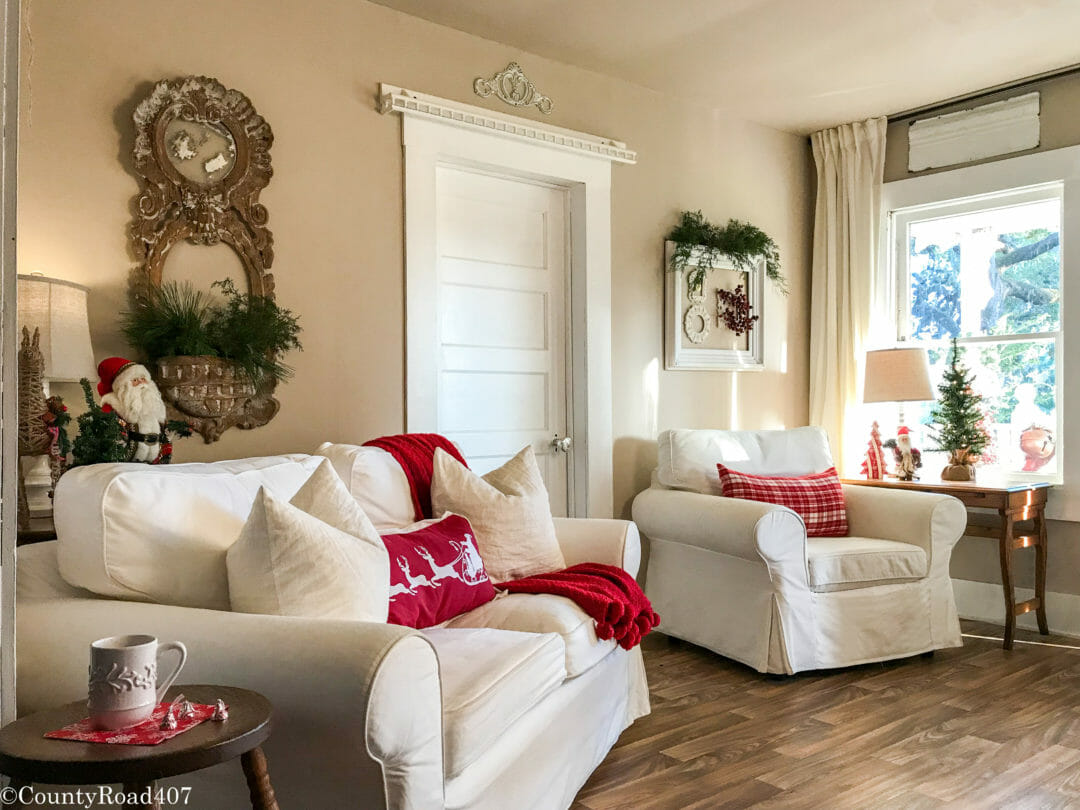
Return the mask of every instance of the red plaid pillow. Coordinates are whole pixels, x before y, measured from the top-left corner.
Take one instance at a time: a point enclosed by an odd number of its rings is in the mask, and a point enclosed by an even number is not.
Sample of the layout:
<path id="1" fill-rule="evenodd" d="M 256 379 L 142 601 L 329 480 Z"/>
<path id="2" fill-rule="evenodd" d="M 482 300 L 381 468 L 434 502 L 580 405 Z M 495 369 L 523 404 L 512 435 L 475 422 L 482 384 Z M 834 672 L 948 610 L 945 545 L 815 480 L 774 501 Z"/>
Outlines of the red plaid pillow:
<path id="1" fill-rule="evenodd" d="M 819 473 L 795 477 L 763 476 L 739 472 L 717 464 L 724 497 L 740 498 L 776 504 L 790 508 L 802 517 L 805 523 L 808 537 L 835 537 L 849 535 L 843 491 L 835 466 Z"/>

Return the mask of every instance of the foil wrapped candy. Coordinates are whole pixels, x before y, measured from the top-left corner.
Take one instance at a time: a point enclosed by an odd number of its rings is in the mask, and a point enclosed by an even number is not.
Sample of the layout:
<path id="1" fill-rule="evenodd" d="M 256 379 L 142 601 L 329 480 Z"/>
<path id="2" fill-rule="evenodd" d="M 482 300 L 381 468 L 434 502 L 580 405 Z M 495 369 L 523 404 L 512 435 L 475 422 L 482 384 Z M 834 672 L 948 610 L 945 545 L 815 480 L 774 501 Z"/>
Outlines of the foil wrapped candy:
<path id="1" fill-rule="evenodd" d="M 215 704 L 212 720 L 219 722 L 227 721 L 229 715 L 227 707 L 222 699 L 218 699 Z"/>

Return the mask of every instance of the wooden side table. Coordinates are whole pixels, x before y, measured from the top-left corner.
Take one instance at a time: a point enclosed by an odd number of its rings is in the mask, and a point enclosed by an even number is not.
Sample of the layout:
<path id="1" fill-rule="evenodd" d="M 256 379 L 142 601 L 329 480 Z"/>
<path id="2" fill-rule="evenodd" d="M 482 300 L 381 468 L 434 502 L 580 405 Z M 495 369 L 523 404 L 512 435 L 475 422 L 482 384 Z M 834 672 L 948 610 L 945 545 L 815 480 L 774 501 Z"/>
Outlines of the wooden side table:
<path id="1" fill-rule="evenodd" d="M 149 746 L 93 743 L 43 738 L 44 734 L 88 716 L 85 699 L 27 716 L 0 729 L 0 772 L 11 777 L 11 786 L 17 790 L 37 782 L 52 785 L 89 785 L 122 783 L 125 792 L 153 797 L 155 790 L 155 780 L 185 774 L 240 757 L 254 810 L 278 810 L 261 745 L 270 735 L 271 703 L 260 694 L 239 688 L 208 685 L 187 685 L 170 689 L 165 699 L 170 700 L 181 692 L 191 701 L 212 704 L 220 697 L 229 707 L 229 718 L 224 722 L 207 721 L 159 745 Z M 160 810 L 161 804 L 153 800 L 134 806 L 150 810 Z M 201 806 L 197 796 L 188 806 Z"/>
<path id="2" fill-rule="evenodd" d="M 1040 633 L 1049 634 L 1045 602 L 1047 536 L 1045 509 L 1050 484 L 1044 482 L 1001 485 L 973 482 L 914 481 L 843 479 L 844 484 L 908 490 L 950 495 L 959 499 L 967 507 L 995 509 L 998 514 L 998 526 L 986 526 L 968 521 L 965 536 L 984 537 L 998 540 L 1005 608 L 1005 629 L 1003 646 L 1007 651 L 1013 647 L 1016 616 L 1035 610 Z M 1035 597 L 1018 603 L 1015 599 L 1012 570 L 1012 551 L 1027 548 L 1035 549 Z M 1029 521 L 1031 525 L 1018 527 L 1016 524 Z M 1030 528 L 1029 533 L 1017 534 L 1017 530 L 1025 531 Z"/>

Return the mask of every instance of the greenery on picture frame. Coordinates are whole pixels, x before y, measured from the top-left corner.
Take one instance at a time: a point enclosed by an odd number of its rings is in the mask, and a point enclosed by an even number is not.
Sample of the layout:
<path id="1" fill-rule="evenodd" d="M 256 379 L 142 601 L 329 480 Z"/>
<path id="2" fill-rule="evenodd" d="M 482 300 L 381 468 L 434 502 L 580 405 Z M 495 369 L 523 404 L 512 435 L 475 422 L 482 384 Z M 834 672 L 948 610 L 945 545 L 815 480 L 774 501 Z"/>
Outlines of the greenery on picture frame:
<path id="1" fill-rule="evenodd" d="M 681 211 L 679 223 L 666 237 L 675 244 L 668 269 L 672 271 L 686 270 L 688 286 L 693 289 L 700 288 L 709 269 L 719 263 L 720 256 L 727 256 L 736 268 L 743 271 L 750 271 L 758 258 L 764 258 L 767 277 L 781 294 L 789 294 L 788 283 L 781 271 L 779 249 L 772 238 L 752 224 L 732 219 L 724 226 L 713 225 L 698 211 Z M 699 260 L 696 265 L 690 265 L 691 256 Z"/>

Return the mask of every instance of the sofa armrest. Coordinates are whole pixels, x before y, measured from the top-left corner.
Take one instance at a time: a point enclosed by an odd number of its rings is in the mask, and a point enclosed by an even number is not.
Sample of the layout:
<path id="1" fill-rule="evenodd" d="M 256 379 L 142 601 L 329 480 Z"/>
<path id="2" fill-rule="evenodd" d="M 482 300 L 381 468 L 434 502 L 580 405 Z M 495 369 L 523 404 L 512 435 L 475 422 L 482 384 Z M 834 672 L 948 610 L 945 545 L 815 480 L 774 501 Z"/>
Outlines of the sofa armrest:
<path id="1" fill-rule="evenodd" d="M 418 632 L 396 625 L 246 614 L 101 599 L 22 600 L 18 606 L 18 701 L 20 714 L 85 697 L 88 644 L 98 637 L 131 632 L 150 633 L 163 640 L 182 640 L 190 656 L 179 682 L 221 684 L 253 689 L 269 698 L 274 708 L 274 731 L 266 746 L 272 765 L 275 790 L 283 806 L 341 806 L 434 807 L 443 805 L 441 697 L 438 662 L 431 644 Z"/>
<path id="2" fill-rule="evenodd" d="M 633 576 L 637 575 L 641 560 L 640 538 L 637 526 L 632 521 L 593 518 L 587 519 L 555 518 L 554 523 L 557 537 L 567 566 L 588 562 L 602 563 L 621 567 Z"/>
<path id="3" fill-rule="evenodd" d="M 778 562 L 790 556 L 792 548 L 797 549 L 800 558 L 805 558 L 805 528 L 800 517 L 790 509 L 769 503 L 654 487 L 640 493 L 633 502 L 632 513 L 641 530 L 647 537 L 681 543 L 754 561 Z"/>
<path id="4" fill-rule="evenodd" d="M 962 535 L 967 524 L 967 512 L 962 502 L 950 496 L 906 490 L 854 485 L 843 485 L 850 535 L 898 541 L 916 545 L 925 550 L 930 568 L 936 568 L 942 560 L 947 567 L 952 548 Z"/>

